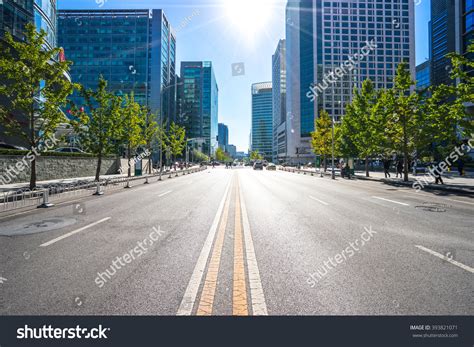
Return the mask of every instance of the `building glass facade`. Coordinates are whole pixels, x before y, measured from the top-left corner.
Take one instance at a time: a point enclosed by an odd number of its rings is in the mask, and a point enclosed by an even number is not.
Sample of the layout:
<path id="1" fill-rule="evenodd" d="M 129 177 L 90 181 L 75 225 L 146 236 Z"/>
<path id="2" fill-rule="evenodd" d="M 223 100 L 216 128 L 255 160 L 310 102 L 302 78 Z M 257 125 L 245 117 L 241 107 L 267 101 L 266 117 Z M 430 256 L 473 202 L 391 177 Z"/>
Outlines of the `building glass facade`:
<path id="1" fill-rule="evenodd" d="M 286 45 L 285 40 L 280 40 L 276 50 L 272 58 L 272 80 L 273 102 L 273 162 L 285 161 L 286 155 Z"/>
<path id="2" fill-rule="evenodd" d="M 101 75 L 108 81 L 108 89 L 119 95 L 134 93 L 136 101 L 150 109 L 164 125 L 169 125 L 174 119 L 176 107 L 176 39 L 172 33 L 170 25 L 162 10 L 61 10 L 59 14 L 59 44 L 64 48 L 67 59 L 75 62 L 70 71 L 73 81 L 83 84 L 87 88 L 96 89 Z M 71 99 L 79 105 L 83 103 L 82 98 L 76 94 Z"/>
<path id="3" fill-rule="evenodd" d="M 257 83 L 252 85 L 252 127 L 251 134 L 252 138 L 251 143 L 251 151 L 258 151 L 266 160 L 271 161 L 273 153 L 273 103 L 272 82 L 264 82 L 262 83 Z"/>
<path id="4" fill-rule="evenodd" d="M 27 23 L 34 23 L 39 32 L 41 28 L 47 33 L 46 42 L 50 48 L 56 47 L 57 43 L 57 7 L 56 0 L 5 0 L 0 2 L 0 36 L 3 36 L 5 32 L 8 32 L 18 39 L 22 40 L 25 27 Z"/>
<path id="5" fill-rule="evenodd" d="M 180 87 L 179 99 L 181 124 L 186 128 L 186 134 L 189 139 L 193 139 L 194 143 L 200 143 L 200 149 L 205 154 L 213 158 L 218 147 L 218 87 L 213 68 L 211 62 L 181 62 L 181 80 L 184 86 Z"/>
<path id="6" fill-rule="evenodd" d="M 229 130 L 227 125 L 220 123 L 218 125 L 218 142 L 219 148 L 220 148 L 225 151 L 227 151 L 227 148 L 229 144 Z"/>
<path id="7" fill-rule="evenodd" d="M 370 78 L 378 89 L 392 87 L 398 64 L 403 61 L 408 62 L 413 78 L 415 77 L 414 27 L 414 3 L 410 0 L 344 0 L 322 1 L 318 0 L 298 1 L 288 1 L 287 12 L 287 65 L 293 67 L 287 71 L 288 84 L 287 89 L 287 111 L 288 156 L 292 157 L 294 162 L 314 161 L 310 144 L 310 134 L 314 129 L 314 120 L 323 108 L 338 122 L 343 117 L 346 106 L 351 100 L 353 89 L 360 86 L 364 80 Z M 347 71 L 337 78 L 333 78 L 335 72 L 357 54 L 361 54 L 372 40 L 377 46 L 369 50 L 351 71 Z M 317 87 L 322 91 L 312 99 L 307 95 L 311 93 L 310 87 Z"/>
<path id="8" fill-rule="evenodd" d="M 427 61 L 417 66 L 416 71 L 416 79 L 417 89 L 423 90 L 431 86 L 430 78 L 430 61 Z"/>

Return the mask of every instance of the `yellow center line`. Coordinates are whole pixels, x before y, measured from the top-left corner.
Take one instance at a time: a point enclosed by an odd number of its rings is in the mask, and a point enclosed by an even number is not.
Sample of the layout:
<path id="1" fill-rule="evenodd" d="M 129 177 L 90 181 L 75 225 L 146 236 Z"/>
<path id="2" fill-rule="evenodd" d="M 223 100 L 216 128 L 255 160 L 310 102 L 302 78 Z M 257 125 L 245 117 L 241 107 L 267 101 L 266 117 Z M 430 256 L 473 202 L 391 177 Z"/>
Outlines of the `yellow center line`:
<path id="1" fill-rule="evenodd" d="M 231 195 L 232 190 L 230 190 L 225 205 L 224 210 L 215 243 L 212 255 L 210 261 L 199 304 L 196 315 L 201 316 L 208 316 L 212 315 L 214 301 L 220 264 L 228 218 L 230 205 Z"/>
<path id="2" fill-rule="evenodd" d="M 241 217 L 240 189 L 238 179 L 237 180 L 236 189 L 237 191 L 235 201 L 235 223 L 234 246 L 234 266 L 233 289 L 233 316 L 248 316 L 247 292 L 246 288 L 245 269 L 243 245 L 243 237 Z"/>

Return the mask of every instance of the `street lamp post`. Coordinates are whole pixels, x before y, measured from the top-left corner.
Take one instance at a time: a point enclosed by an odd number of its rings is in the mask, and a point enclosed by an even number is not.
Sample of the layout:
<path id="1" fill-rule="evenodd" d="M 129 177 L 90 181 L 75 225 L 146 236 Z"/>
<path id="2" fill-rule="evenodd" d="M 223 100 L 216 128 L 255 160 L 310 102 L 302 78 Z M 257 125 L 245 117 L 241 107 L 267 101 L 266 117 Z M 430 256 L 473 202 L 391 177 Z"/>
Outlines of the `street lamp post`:
<path id="1" fill-rule="evenodd" d="M 335 131 L 334 130 L 334 115 L 332 115 L 332 152 L 332 179 L 335 180 L 335 150 L 334 135 Z"/>

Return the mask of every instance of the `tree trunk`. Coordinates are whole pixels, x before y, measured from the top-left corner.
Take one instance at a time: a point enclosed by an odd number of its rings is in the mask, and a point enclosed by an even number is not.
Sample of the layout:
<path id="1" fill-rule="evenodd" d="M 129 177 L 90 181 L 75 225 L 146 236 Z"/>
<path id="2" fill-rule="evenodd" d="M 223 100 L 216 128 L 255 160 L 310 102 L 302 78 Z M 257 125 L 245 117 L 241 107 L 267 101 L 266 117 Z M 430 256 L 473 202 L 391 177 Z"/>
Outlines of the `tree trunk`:
<path id="1" fill-rule="evenodd" d="M 99 153 L 98 156 L 97 166 L 96 170 L 95 181 L 98 182 L 100 181 L 100 175 L 102 163 L 102 153 Z"/>
<path id="2" fill-rule="evenodd" d="M 408 148 L 408 138 L 407 131 L 406 120 L 403 125 L 403 133 L 404 141 L 403 145 L 404 161 L 404 182 L 408 182 L 409 181 L 408 170 L 408 157 L 409 153 Z"/>
<path id="3" fill-rule="evenodd" d="M 327 170 L 327 159 L 325 155 L 323 161 L 324 159 L 324 171 L 326 174 Z"/>
<path id="4" fill-rule="evenodd" d="M 128 152 L 127 156 L 128 160 L 128 176 L 130 179 L 131 175 L 131 147 L 129 143 L 128 148 Z"/>
<path id="5" fill-rule="evenodd" d="M 369 158 L 370 157 L 366 156 L 365 161 L 365 167 L 366 173 L 366 177 L 370 177 L 369 166 Z"/>
<path id="6" fill-rule="evenodd" d="M 31 161 L 31 165 L 30 184 L 30 190 L 32 190 L 33 191 L 36 187 L 36 181 L 37 177 L 36 170 L 36 161 L 37 159 L 36 154 L 33 154 L 34 156 L 33 160 Z"/>

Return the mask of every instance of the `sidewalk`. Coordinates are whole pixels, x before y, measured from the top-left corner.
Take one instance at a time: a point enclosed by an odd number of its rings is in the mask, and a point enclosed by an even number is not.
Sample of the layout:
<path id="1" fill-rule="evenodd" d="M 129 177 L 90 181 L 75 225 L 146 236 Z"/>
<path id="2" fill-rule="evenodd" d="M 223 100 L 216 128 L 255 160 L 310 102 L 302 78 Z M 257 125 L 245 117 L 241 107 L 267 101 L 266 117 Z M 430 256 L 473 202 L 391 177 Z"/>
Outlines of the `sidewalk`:
<path id="1" fill-rule="evenodd" d="M 420 174 L 416 176 L 409 174 L 409 182 L 404 182 L 402 178 L 396 178 L 396 173 L 391 172 L 391 178 L 385 178 L 384 172 L 370 172 L 370 178 L 366 177 L 365 171 L 356 171 L 356 178 L 363 180 L 370 180 L 383 182 L 389 184 L 397 184 L 412 187 L 416 182 L 420 182 L 424 185 L 423 189 L 432 190 L 436 190 L 456 192 L 467 194 L 474 194 L 474 177 L 469 174 L 465 177 L 461 177 L 456 173 L 448 173 L 443 176 L 444 185 L 436 185 L 434 179 L 428 175 Z"/>
<path id="2" fill-rule="evenodd" d="M 83 184 L 90 183 L 95 181 L 95 176 L 89 177 L 83 177 L 63 179 L 44 181 L 37 181 L 37 188 L 43 188 L 55 186 L 61 186 L 65 187 L 73 185 Z M 12 192 L 21 190 L 28 191 L 29 189 L 29 182 L 22 183 L 18 183 L 5 185 L 0 185 L 0 193 Z M 117 174 L 113 175 L 101 175 L 100 180 L 101 182 L 110 180 L 118 178 L 126 178 L 128 174 Z M 160 172 L 154 169 L 154 174 L 158 174 Z M 163 174 L 167 173 L 168 175 L 169 171 L 163 171 Z M 197 167 L 195 165 L 194 167 L 190 167 L 190 169 Z M 145 178 L 146 174 L 141 177 Z M 178 170 L 179 173 L 182 170 Z M 136 177 L 132 175 L 132 178 Z"/>

